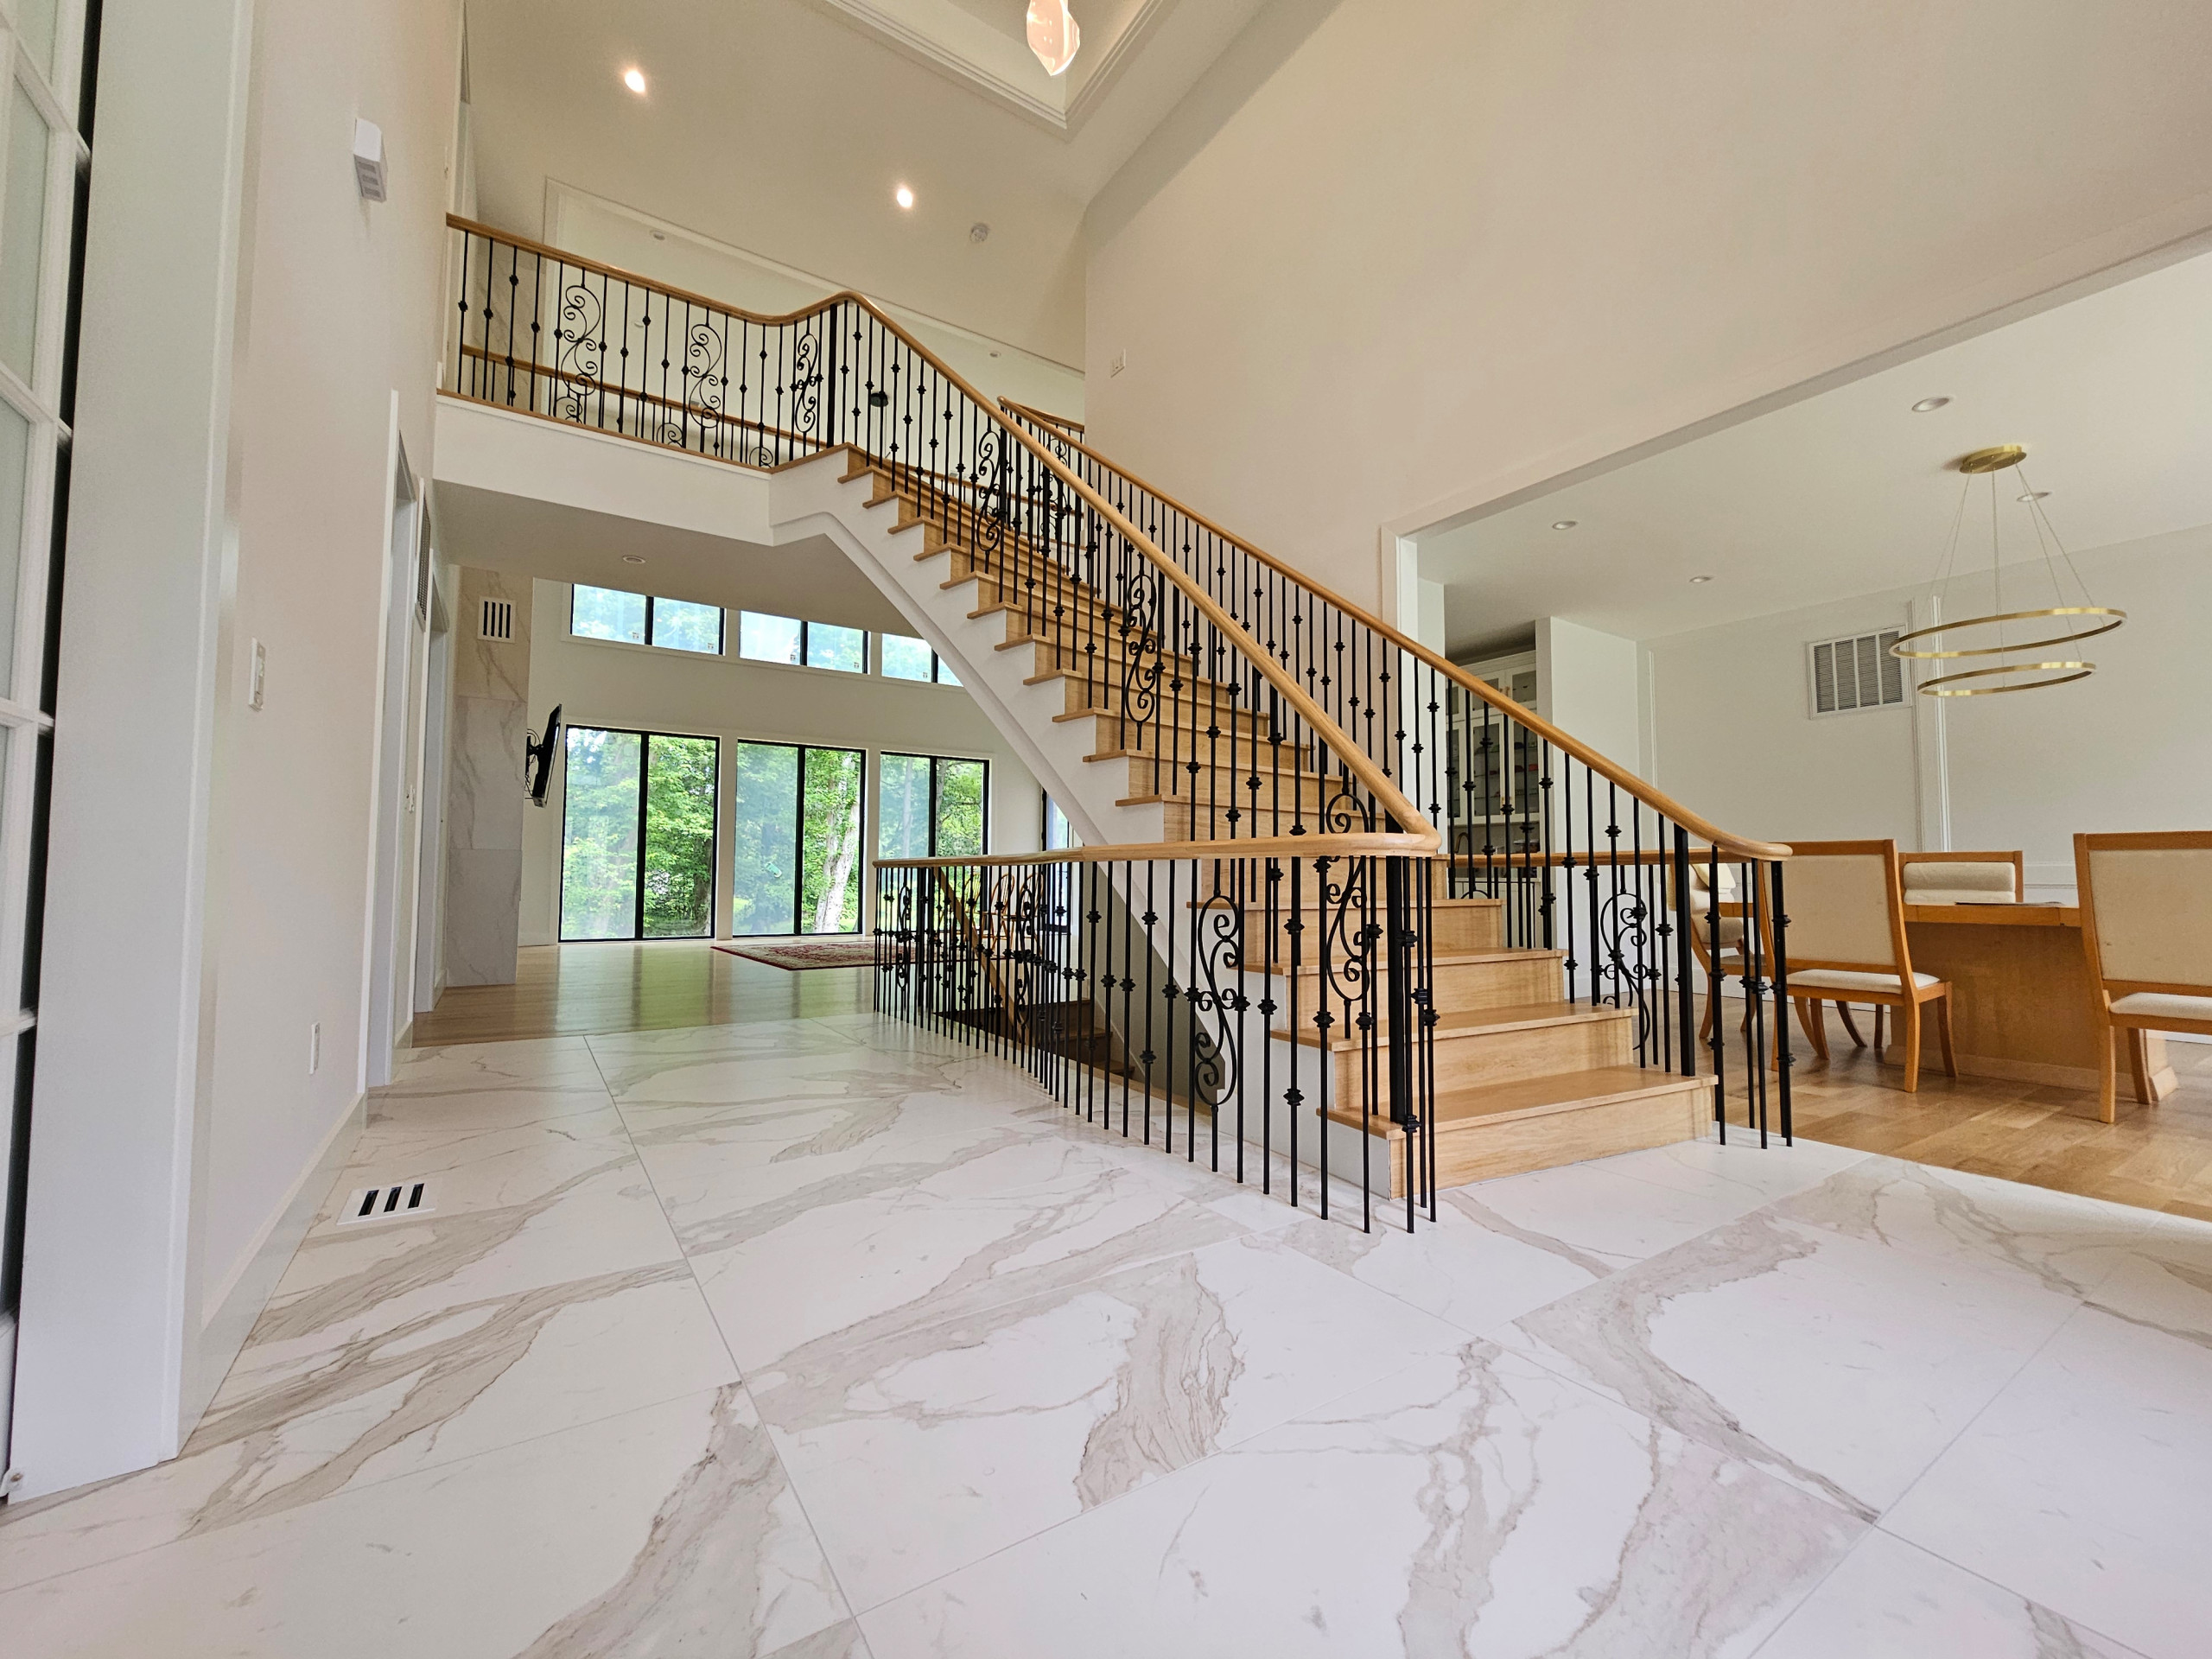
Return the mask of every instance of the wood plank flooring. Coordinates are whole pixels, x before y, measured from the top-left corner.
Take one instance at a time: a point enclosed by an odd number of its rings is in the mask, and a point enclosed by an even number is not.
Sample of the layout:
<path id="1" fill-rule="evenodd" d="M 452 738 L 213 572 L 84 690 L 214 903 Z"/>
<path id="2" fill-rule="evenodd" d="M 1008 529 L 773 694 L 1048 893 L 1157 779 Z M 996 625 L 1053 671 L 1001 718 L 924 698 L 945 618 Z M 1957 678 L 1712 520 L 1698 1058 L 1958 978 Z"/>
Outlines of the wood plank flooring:
<path id="1" fill-rule="evenodd" d="M 601 943 L 522 948 L 518 953 L 518 978 L 514 985 L 449 988 L 433 1011 L 416 1015 L 411 1041 L 417 1048 L 569 1034 L 590 1034 L 834 1014 L 863 1010 L 869 1006 L 869 969 L 785 970 L 722 952 L 699 940 L 644 943 Z"/>
<path id="2" fill-rule="evenodd" d="M 2212 1046 L 2169 1040 L 2168 1052 L 2180 1085 L 2164 1102 L 2146 1108 L 2133 1101 L 2123 1069 L 2117 1122 L 2100 1123 L 2094 1094 L 2061 1087 L 1979 1078 L 1949 1079 L 1925 1053 L 1917 1094 L 1902 1092 L 1902 1046 L 1892 1045 L 1878 1062 L 1871 1049 L 1859 1050 L 1829 1010 L 1829 1062 L 1806 1053 L 1802 1033 L 1793 1027 L 1793 1108 L 1796 1131 L 1808 1139 L 2205 1219 L 2212 1219 Z M 1744 1118 L 1739 1091 L 1732 1080 L 1732 1122 Z M 1868 1033 L 1870 1022 L 1861 1009 L 1860 1031 Z"/>

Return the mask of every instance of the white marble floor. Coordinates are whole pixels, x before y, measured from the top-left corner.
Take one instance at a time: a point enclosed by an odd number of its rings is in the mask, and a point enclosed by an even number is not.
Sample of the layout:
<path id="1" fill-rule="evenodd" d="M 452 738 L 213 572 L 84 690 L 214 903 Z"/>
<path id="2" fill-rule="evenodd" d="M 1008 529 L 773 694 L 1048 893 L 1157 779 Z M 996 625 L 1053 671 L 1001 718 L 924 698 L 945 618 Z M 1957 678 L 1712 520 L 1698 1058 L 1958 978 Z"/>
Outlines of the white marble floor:
<path id="1" fill-rule="evenodd" d="M 1415 1236 L 1330 1222 L 1068 1118 L 1013 1070 L 864 1014 L 422 1052 L 382 1099 L 339 1190 L 427 1176 L 435 1210 L 417 1219 L 315 1228 L 184 1457 L 102 1487 L 0 1510 L 0 1649 L 14 1656 L 804 1656 L 816 1659 L 1165 1655 L 1926 1656 L 2202 1656 L 2212 1645 L 2212 1225 L 1809 1144 L 1786 1151 L 1695 1144 L 1464 1188 Z"/>

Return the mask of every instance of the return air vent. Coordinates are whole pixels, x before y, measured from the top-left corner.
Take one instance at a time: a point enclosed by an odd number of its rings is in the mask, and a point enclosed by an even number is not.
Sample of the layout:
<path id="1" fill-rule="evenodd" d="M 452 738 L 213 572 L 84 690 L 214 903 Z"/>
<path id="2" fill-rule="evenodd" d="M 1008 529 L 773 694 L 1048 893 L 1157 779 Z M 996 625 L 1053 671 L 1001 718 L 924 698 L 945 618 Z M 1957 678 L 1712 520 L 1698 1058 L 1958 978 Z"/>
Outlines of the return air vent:
<path id="1" fill-rule="evenodd" d="M 419 1216 L 433 1211 L 429 1184 L 420 1179 L 358 1190 L 350 1195 L 338 1218 L 339 1225 Z"/>
<path id="2" fill-rule="evenodd" d="M 480 629 L 480 636 L 487 640 L 511 641 L 513 638 L 514 606 L 512 601 L 486 597 L 482 601 Z"/>
<path id="3" fill-rule="evenodd" d="M 1810 678 L 1810 714 L 1815 717 L 1904 703 L 1905 697 L 1904 663 L 1890 654 L 1889 647 L 1900 637 L 1898 629 L 1814 643 L 1808 645 Z"/>

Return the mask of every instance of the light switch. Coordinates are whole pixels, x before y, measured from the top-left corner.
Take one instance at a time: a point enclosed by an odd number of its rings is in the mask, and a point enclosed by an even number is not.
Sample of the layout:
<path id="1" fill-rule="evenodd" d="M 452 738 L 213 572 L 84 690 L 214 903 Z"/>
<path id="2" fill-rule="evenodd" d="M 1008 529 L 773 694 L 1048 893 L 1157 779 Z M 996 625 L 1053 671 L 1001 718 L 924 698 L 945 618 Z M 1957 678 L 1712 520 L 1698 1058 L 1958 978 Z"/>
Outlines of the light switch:
<path id="1" fill-rule="evenodd" d="M 319 1021 L 311 1024 L 308 1046 L 308 1071 L 310 1076 L 315 1074 L 319 1070 L 321 1050 L 321 1026 Z"/>
<path id="2" fill-rule="evenodd" d="M 257 711 L 263 708 L 265 675 L 265 651 L 262 643 L 257 639 L 251 641 L 249 708 Z"/>

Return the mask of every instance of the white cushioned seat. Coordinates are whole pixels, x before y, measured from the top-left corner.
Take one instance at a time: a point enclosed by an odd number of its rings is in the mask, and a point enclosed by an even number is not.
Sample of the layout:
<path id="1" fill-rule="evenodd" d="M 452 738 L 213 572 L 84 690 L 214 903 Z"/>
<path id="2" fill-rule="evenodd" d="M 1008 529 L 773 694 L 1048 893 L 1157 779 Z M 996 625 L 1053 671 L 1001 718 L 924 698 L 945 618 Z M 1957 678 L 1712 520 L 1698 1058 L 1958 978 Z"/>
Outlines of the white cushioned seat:
<path id="1" fill-rule="evenodd" d="M 1788 988 L 1791 996 L 1809 990 L 1878 992 L 1902 995 L 1901 976 L 1892 973 L 1865 972 L 1834 969 L 1813 969 L 1802 972 L 1791 971 L 1788 976 Z M 1916 987 L 1927 987 L 1939 982 L 1937 976 L 1916 971 L 1912 976 Z"/>
<path id="2" fill-rule="evenodd" d="M 1905 904 L 1933 906 L 1971 904 L 2001 904 L 2019 902 L 2009 893 L 1980 889 L 1906 888 L 1903 893 Z"/>
<path id="3" fill-rule="evenodd" d="M 1901 860 L 1901 880 L 1906 904 L 1961 902 L 1953 895 L 1965 893 L 1987 898 L 2017 898 L 2015 867 L 2010 862 L 1941 860 L 1916 861 L 1910 857 Z"/>
<path id="4" fill-rule="evenodd" d="M 2113 1013 L 2144 1019 L 2162 1018 L 2192 1022 L 2212 1023 L 2212 998 L 2161 993 L 2135 993 L 2113 999 L 2111 1007 Z"/>

